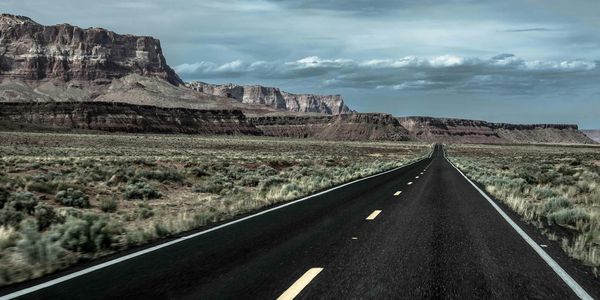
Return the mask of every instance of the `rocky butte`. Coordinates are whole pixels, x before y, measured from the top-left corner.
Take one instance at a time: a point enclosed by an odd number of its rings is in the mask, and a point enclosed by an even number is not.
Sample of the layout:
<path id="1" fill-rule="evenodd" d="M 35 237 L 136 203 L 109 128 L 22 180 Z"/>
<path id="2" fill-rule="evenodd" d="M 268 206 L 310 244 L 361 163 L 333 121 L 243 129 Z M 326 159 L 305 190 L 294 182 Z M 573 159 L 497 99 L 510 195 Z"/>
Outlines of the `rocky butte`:
<path id="1" fill-rule="evenodd" d="M 190 82 L 185 85 L 197 91 L 213 95 L 232 98 L 244 103 L 266 105 L 278 109 L 294 112 L 311 112 L 328 114 L 333 115 L 344 114 L 353 112 L 345 105 L 341 95 L 294 94 L 286 92 L 274 87 L 268 87 L 257 85 L 247 85 L 243 86 L 230 83 L 221 85 L 210 84 L 202 82 Z"/>
<path id="2" fill-rule="evenodd" d="M 0 17 L 0 65 L 1 77 L 33 81 L 47 79 L 61 79 L 65 81 L 77 80 L 84 81 L 94 81 L 100 84 L 107 83 L 112 79 L 123 77 L 130 74 L 148 75 L 157 77 L 179 86 L 183 82 L 167 64 L 162 52 L 159 40 L 145 36 L 121 35 L 99 28 L 84 29 L 67 24 L 48 26 L 41 25 L 26 17 L 3 14 Z"/>

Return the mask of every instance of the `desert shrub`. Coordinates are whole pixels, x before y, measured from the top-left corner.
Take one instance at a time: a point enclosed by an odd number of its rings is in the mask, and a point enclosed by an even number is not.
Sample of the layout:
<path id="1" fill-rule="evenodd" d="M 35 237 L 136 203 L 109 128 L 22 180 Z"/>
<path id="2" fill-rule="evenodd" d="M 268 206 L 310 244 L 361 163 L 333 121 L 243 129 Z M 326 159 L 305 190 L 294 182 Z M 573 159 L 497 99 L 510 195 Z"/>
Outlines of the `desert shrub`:
<path id="1" fill-rule="evenodd" d="M 10 226 L 17 227 L 20 223 L 26 216 L 23 212 L 15 210 L 15 208 L 11 206 L 7 206 L 2 209 L 0 209 L 0 226 Z"/>
<path id="2" fill-rule="evenodd" d="M 546 199 L 557 196 L 557 193 L 555 192 L 551 189 L 544 187 L 539 187 L 537 186 L 532 188 L 531 193 L 538 199 Z"/>
<path id="3" fill-rule="evenodd" d="M 578 222 L 583 222 L 589 220 L 589 215 L 583 210 L 579 208 L 564 208 L 548 215 L 547 218 L 548 222 L 551 224 L 565 225 L 576 226 Z"/>
<path id="4" fill-rule="evenodd" d="M 5 203 L 5 208 L 9 206 L 13 207 L 16 211 L 20 211 L 28 214 L 32 214 L 36 205 L 38 204 L 38 198 L 30 192 L 15 192 L 11 193 L 6 204 Z"/>
<path id="5" fill-rule="evenodd" d="M 261 181 L 260 186 L 260 191 L 261 193 L 265 193 L 267 192 L 275 186 L 283 184 L 287 182 L 287 180 L 282 178 L 278 176 L 271 176 Z"/>
<path id="6" fill-rule="evenodd" d="M 14 246 L 16 241 L 18 237 L 18 234 L 14 228 L 15 227 L 7 226 L 0 226 L 0 251 L 1 251 L 9 247 Z"/>
<path id="7" fill-rule="evenodd" d="M 224 185 L 223 184 L 211 181 L 208 181 L 201 184 L 195 186 L 193 189 L 194 192 L 203 193 L 209 193 L 218 194 L 224 189 Z"/>
<path id="8" fill-rule="evenodd" d="M 114 197 L 104 198 L 100 201 L 100 209 L 104 212 L 111 213 L 117 211 L 118 205 L 117 199 L 113 196 Z"/>
<path id="9" fill-rule="evenodd" d="M 205 181 L 202 183 L 195 186 L 193 190 L 196 192 L 205 193 L 221 194 L 225 192 L 233 187 L 233 183 L 231 183 L 229 178 L 221 173 L 216 173 L 218 174 L 213 175 L 210 179 Z"/>
<path id="10" fill-rule="evenodd" d="M 4 207 L 5 203 L 7 202 L 10 195 L 10 192 L 4 187 L 0 186 L 0 209 Z"/>
<path id="11" fill-rule="evenodd" d="M 302 189 L 297 185 L 293 183 L 288 183 L 280 186 L 274 187 L 267 193 L 267 199 L 274 200 L 290 200 L 296 198 L 302 195 Z"/>
<path id="12" fill-rule="evenodd" d="M 63 220 L 54 210 L 53 208 L 42 203 L 38 203 L 38 204 L 35 208 L 34 215 L 37 221 L 38 227 L 39 230 L 43 230 L 49 227 L 53 224 L 62 222 Z"/>
<path id="13" fill-rule="evenodd" d="M 256 176 L 252 175 L 248 175 L 248 176 L 243 177 L 239 180 L 239 184 L 243 186 L 250 187 L 257 187 L 260 182 L 260 178 Z"/>
<path id="14" fill-rule="evenodd" d="M 273 168 L 269 166 L 264 165 L 260 165 L 256 170 L 256 174 L 257 173 L 263 177 L 272 176 L 278 174 L 278 171 Z"/>
<path id="15" fill-rule="evenodd" d="M 38 268 L 41 268 L 45 271 L 52 271 L 65 266 L 72 262 L 71 261 L 69 252 L 65 250 L 53 236 L 48 235 L 44 235 L 38 231 L 39 226 L 36 221 L 31 219 L 24 221 L 21 225 L 20 234 L 22 238 L 17 243 L 17 247 L 18 251 L 30 264 L 37 265 Z"/>
<path id="16" fill-rule="evenodd" d="M 0 226 L 9 226 L 18 227 L 21 221 L 25 219 L 29 215 L 33 214 L 35 207 L 38 203 L 38 199 L 30 192 L 15 192 L 9 194 L 3 207 L 0 211 Z"/>
<path id="17" fill-rule="evenodd" d="M 163 224 L 161 223 L 155 223 L 154 226 L 154 230 L 157 236 L 159 237 L 163 237 L 169 235 L 170 233 L 169 229 Z"/>
<path id="18" fill-rule="evenodd" d="M 148 184 L 140 181 L 133 183 L 129 184 L 125 187 L 124 196 L 128 199 L 144 199 L 142 200 L 161 198 L 161 193 L 155 190 Z"/>
<path id="19" fill-rule="evenodd" d="M 560 209 L 569 208 L 573 205 L 572 204 L 568 199 L 564 197 L 559 196 L 557 197 L 553 197 L 548 199 L 544 204 L 544 211 L 546 214 L 549 213 L 556 211 Z"/>
<path id="20" fill-rule="evenodd" d="M 209 173 L 204 170 L 200 168 L 190 168 L 192 169 L 188 169 L 187 172 L 189 174 L 192 176 L 199 178 L 204 177 L 210 175 Z"/>
<path id="21" fill-rule="evenodd" d="M 135 215 L 137 219 L 147 219 L 153 216 L 154 216 L 154 212 L 151 207 L 145 206 L 141 206 L 135 210 Z"/>
<path id="22" fill-rule="evenodd" d="M 56 200 L 63 205 L 67 206 L 83 208 L 86 208 L 90 206 L 89 199 L 84 193 L 79 190 L 68 188 L 67 190 L 63 190 L 59 191 L 56 195 Z"/>
<path id="23" fill-rule="evenodd" d="M 163 170 L 144 170 L 139 173 L 139 176 L 151 180 L 155 180 L 163 182 L 179 182 L 183 181 L 183 177 L 177 170 L 165 169 Z"/>
<path id="24" fill-rule="evenodd" d="M 61 246 L 68 250 L 86 253 L 93 253 L 102 250 L 111 248 L 116 242 L 119 235 L 123 233 L 123 229 L 118 223 L 112 222 L 105 216 L 101 217 L 94 214 L 84 214 L 82 218 L 68 217 L 65 223 L 53 227 L 53 233 L 57 236 Z"/>
<path id="25" fill-rule="evenodd" d="M 41 182 L 36 181 L 29 183 L 26 190 L 33 191 L 47 194 L 51 194 L 55 193 L 56 189 L 56 185 L 48 182 Z"/>

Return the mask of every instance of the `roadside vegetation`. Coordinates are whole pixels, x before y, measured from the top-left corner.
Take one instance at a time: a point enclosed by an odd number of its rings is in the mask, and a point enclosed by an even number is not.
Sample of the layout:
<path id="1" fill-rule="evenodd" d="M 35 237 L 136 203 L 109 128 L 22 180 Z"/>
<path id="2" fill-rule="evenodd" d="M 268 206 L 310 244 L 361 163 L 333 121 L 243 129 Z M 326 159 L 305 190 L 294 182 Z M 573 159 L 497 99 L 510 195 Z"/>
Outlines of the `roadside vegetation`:
<path id="1" fill-rule="evenodd" d="M 294 199 L 355 179 L 400 166 L 423 156 L 431 149 L 428 145 L 384 142 L 334 142 L 242 137 L 202 137 L 186 135 L 139 135 L 16 133 L 0 133 L 0 286 L 37 277 L 88 260 L 221 221 L 277 203 Z"/>
<path id="2" fill-rule="evenodd" d="M 597 277 L 600 273 L 600 147 L 556 146 L 493 146 L 471 145 L 453 145 L 448 148 L 449 157 L 468 177 L 483 185 L 486 191 L 518 213 L 523 219 L 539 228 L 549 239 L 558 241 L 565 252 L 572 257 L 591 267 Z"/>

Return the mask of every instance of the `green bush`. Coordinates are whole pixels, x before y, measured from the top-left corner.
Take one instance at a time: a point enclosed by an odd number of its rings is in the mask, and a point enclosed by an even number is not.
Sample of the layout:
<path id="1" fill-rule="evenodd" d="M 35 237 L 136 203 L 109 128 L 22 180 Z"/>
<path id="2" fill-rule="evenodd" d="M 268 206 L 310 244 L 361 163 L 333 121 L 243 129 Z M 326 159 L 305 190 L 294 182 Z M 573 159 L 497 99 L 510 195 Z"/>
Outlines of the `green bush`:
<path id="1" fill-rule="evenodd" d="M 53 208 L 42 203 L 39 203 L 35 208 L 34 216 L 36 217 L 39 230 L 45 230 L 53 224 L 62 222 L 64 220 L 58 215 L 57 215 Z"/>
<path id="2" fill-rule="evenodd" d="M 5 225 L 13 226 L 14 227 L 18 227 L 21 221 L 25 219 L 27 215 L 33 215 L 35 208 L 38 203 L 38 199 L 32 193 L 28 192 L 15 192 L 9 194 L 6 200 L 2 209 L 0 209 L 0 226 Z"/>
<path id="3" fill-rule="evenodd" d="M 589 216 L 584 210 L 577 208 L 565 208 L 558 211 L 552 213 L 548 215 L 547 219 L 550 224 L 567 225 L 572 226 L 576 226 L 577 222 L 584 221 L 589 221 Z"/>
<path id="4" fill-rule="evenodd" d="M 569 208 L 573 205 L 572 204 L 569 200 L 564 197 L 558 196 L 559 197 L 554 197 L 550 198 L 545 202 L 544 207 L 544 212 L 546 213 L 550 213 L 556 211 L 560 209 Z"/>
<path id="5" fill-rule="evenodd" d="M 222 190 L 224 190 L 226 186 L 231 186 L 231 183 L 225 182 L 227 183 L 221 183 L 212 181 L 208 181 L 206 182 L 198 185 L 194 187 L 193 192 L 205 193 L 220 194 Z"/>
<path id="6" fill-rule="evenodd" d="M 136 208 L 135 214 L 137 219 L 147 219 L 153 216 L 154 216 L 154 212 L 151 207 L 145 206 L 140 206 L 137 210 Z"/>
<path id="7" fill-rule="evenodd" d="M 182 182 L 183 180 L 183 176 L 176 170 L 172 170 L 166 169 L 164 170 L 150 170 L 146 171 L 146 170 L 140 172 L 139 175 L 144 178 L 152 180 L 155 180 L 163 182 L 169 181 L 172 182 Z"/>
<path id="8" fill-rule="evenodd" d="M 139 181 L 134 183 L 127 185 L 124 192 L 124 196 L 128 199 L 145 199 L 143 200 L 160 198 L 161 194 L 157 191 L 152 188 L 151 186 L 144 182 Z"/>
<path id="9" fill-rule="evenodd" d="M 5 208 L 9 206 L 13 207 L 16 211 L 20 211 L 28 214 L 32 214 L 35 208 L 38 203 L 38 198 L 30 192 L 15 192 L 11 193 L 6 204 L 5 203 Z"/>
<path id="10" fill-rule="evenodd" d="M 537 187 L 537 186 L 532 188 L 531 193 L 538 199 L 546 199 L 557 196 L 557 193 L 555 192 L 551 189 L 544 187 Z"/>
<path id="11" fill-rule="evenodd" d="M 243 186 L 250 187 L 257 187 L 260 182 L 260 178 L 256 176 L 252 175 L 242 177 L 239 181 L 239 184 Z"/>
<path id="12" fill-rule="evenodd" d="M 55 236 L 41 234 L 38 230 L 39 226 L 34 220 L 26 220 L 21 225 L 21 230 L 20 232 L 22 237 L 17 243 L 17 248 L 20 254 L 24 256 L 30 264 L 35 265 L 47 272 L 69 265 L 72 261 L 68 252 L 60 246 L 59 242 L 55 238 Z"/>
<path id="13" fill-rule="evenodd" d="M 123 228 L 117 223 L 112 222 L 106 217 L 93 214 L 85 214 L 80 218 L 72 217 L 68 217 L 65 223 L 53 227 L 53 232 L 58 238 L 62 247 L 68 250 L 85 253 L 94 253 L 98 251 L 111 248 L 117 241 L 117 237 L 123 233 Z"/>
<path id="14" fill-rule="evenodd" d="M 111 213 L 117 211 L 118 205 L 117 199 L 113 196 L 114 197 L 106 198 L 102 199 L 100 202 L 100 209 L 104 212 Z"/>
<path id="15" fill-rule="evenodd" d="M 0 209 L 0 226 L 7 226 L 18 227 L 20 223 L 27 216 L 23 212 L 15 210 L 15 208 L 7 205 L 7 206 L 2 209 Z"/>
<path id="16" fill-rule="evenodd" d="M 84 193 L 79 190 L 69 188 L 66 190 L 59 191 L 56 195 L 56 200 L 60 203 L 66 206 L 85 208 L 90 207 L 89 198 Z"/>
<path id="17" fill-rule="evenodd" d="M 260 184 L 260 191 L 261 193 L 265 193 L 267 192 L 274 187 L 288 182 L 287 180 L 282 178 L 278 176 L 271 176 L 263 180 Z"/>
<path id="18" fill-rule="evenodd" d="M 7 202 L 10 195 L 10 192 L 5 188 L 1 186 L 0 187 L 0 209 L 4 207 L 5 203 Z"/>
<path id="19" fill-rule="evenodd" d="M 45 181 L 32 181 L 34 182 L 30 182 L 27 186 L 27 190 L 32 191 L 48 194 L 52 194 L 56 192 L 57 185 L 53 183 Z"/>

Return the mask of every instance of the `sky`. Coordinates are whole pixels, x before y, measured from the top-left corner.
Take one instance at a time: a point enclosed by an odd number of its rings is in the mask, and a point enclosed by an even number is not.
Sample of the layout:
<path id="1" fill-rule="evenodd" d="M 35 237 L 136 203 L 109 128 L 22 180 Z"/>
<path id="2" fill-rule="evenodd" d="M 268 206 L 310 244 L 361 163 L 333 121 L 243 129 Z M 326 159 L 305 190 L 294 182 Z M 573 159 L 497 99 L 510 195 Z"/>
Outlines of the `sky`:
<path id="1" fill-rule="evenodd" d="M 600 128 L 600 1 L 594 0 L 447 0 L 255 0 L 184 1 L 152 0 L 137 1 L 99 0 L 1 0 L 0 11 L 27 16 L 44 25 L 67 23 L 83 27 L 101 27 L 120 33 L 159 37 L 167 61 L 185 81 L 197 80 L 212 83 L 258 84 L 279 87 L 285 91 L 299 93 L 340 94 L 352 109 L 362 112 L 384 112 L 398 116 L 421 115 L 478 119 L 499 122 L 526 123 L 576 123 L 582 128 Z"/>

